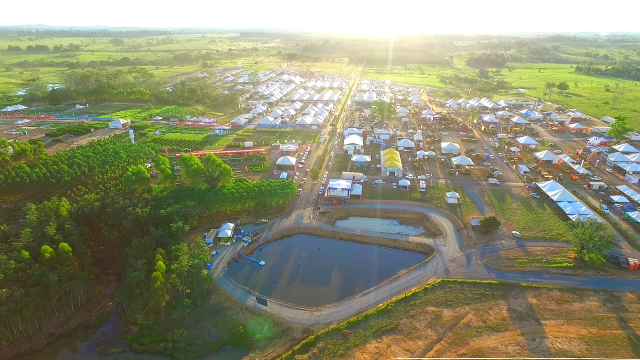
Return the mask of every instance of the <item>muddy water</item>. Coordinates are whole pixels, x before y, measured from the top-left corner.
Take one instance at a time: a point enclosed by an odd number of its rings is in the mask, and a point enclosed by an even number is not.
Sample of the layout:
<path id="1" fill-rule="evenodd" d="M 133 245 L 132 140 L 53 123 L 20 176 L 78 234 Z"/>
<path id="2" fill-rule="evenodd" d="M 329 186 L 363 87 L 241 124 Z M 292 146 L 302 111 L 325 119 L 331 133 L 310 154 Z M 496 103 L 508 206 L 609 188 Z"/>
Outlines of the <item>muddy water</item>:
<path id="1" fill-rule="evenodd" d="M 350 217 L 343 220 L 337 220 L 334 225 L 339 228 L 343 228 L 353 230 L 363 230 L 372 231 L 380 233 L 400 234 L 407 235 L 418 235 L 422 234 L 424 230 L 419 227 L 415 227 L 403 224 L 396 220 L 360 217 Z"/>
<path id="2" fill-rule="evenodd" d="M 119 316 L 113 311 L 108 320 L 102 324 L 98 330 L 94 332 L 82 328 L 58 340 L 39 351 L 20 358 L 20 360 L 78 360 L 95 359 L 100 360 L 123 359 L 154 360 L 167 360 L 169 359 L 158 355 L 148 354 L 142 354 L 129 351 L 122 352 L 111 355 L 100 355 L 97 350 L 100 340 L 104 337 L 117 334 L 119 330 L 118 328 Z M 238 360 L 250 353 L 246 350 L 236 349 L 229 346 L 217 352 L 204 357 L 201 359 L 210 360 Z M 115 342 L 110 342 L 108 347 L 109 349 L 120 348 L 127 348 L 124 340 L 118 340 Z"/>

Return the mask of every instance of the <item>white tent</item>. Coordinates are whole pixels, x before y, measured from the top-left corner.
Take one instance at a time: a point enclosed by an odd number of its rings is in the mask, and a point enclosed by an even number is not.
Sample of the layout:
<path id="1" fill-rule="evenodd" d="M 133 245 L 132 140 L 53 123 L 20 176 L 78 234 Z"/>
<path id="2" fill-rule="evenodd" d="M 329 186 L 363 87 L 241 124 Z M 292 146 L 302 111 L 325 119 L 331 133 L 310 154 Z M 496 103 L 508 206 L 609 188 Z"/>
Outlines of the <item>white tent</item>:
<path id="1" fill-rule="evenodd" d="M 430 156 L 431 157 L 436 156 L 436 153 L 433 151 L 428 151 L 427 153 L 426 151 L 426 156 Z"/>
<path id="2" fill-rule="evenodd" d="M 628 199 L 621 195 L 613 195 L 609 197 L 613 202 L 620 203 L 629 203 L 630 201 Z"/>
<path id="3" fill-rule="evenodd" d="M 353 182 L 350 192 L 350 196 L 361 196 L 362 194 L 362 184 L 354 183 Z"/>
<path id="4" fill-rule="evenodd" d="M 567 190 L 563 188 L 562 189 L 550 192 L 547 192 L 547 195 L 555 202 L 577 202 L 578 200 Z"/>
<path id="5" fill-rule="evenodd" d="M 623 169 L 628 173 L 639 173 L 640 171 L 640 165 L 633 163 L 618 163 L 615 165 Z"/>
<path id="6" fill-rule="evenodd" d="M 422 114 L 425 117 L 429 116 L 433 116 L 437 114 L 432 110 L 431 109 L 427 109 L 423 111 Z"/>
<path id="7" fill-rule="evenodd" d="M 354 134 L 351 135 L 344 139 L 344 145 L 353 145 L 362 146 L 363 144 L 363 139 L 361 136 Z"/>
<path id="8" fill-rule="evenodd" d="M 359 162 L 361 163 L 366 162 L 370 162 L 371 160 L 371 156 L 367 155 L 360 155 L 356 154 L 352 156 L 351 161 L 354 162 Z"/>
<path id="9" fill-rule="evenodd" d="M 550 161 L 556 164 L 559 160 L 559 158 L 549 150 L 545 150 L 545 151 L 538 152 L 534 154 L 535 158 L 540 161 L 540 160 L 545 161 Z"/>
<path id="10" fill-rule="evenodd" d="M 444 154 L 460 154 L 460 147 L 458 144 L 450 142 L 442 142 L 441 145 L 441 152 Z"/>
<path id="11" fill-rule="evenodd" d="M 516 139 L 516 141 L 522 145 L 525 145 L 531 148 L 535 148 L 538 144 L 535 140 L 528 136 L 523 136 Z"/>
<path id="12" fill-rule="evenodd" d="M 288 166 L 292 166 L 296 164 L 296 158 L 291 156 L 283 156 L 277 160 L 276 165 Z"/>
<path id="13" fill-rule="evenodd" d="M 401 179 L 400 181 L 399 179 L 398 185 L 401 187 L 408 187 L 410 186 L 410 182 L 409 181 L 405 179 Z"/>
<path id="14" fill-rule="evenodd" d="M 628 154 L 624 155 L 632 162 L 635 163 L 639 163 L 640 161 L 640 153 L 634 153 L 630 154 Z"/>
<path id="15" fill-rule="evenodd" d="M 473 161 L 469 158 L 463 155 L 464 156 L 460 156 L 452 158 L 451 161 L 454 166 L 474 166 L 474 165 Z"/>
<path id="16" fill-rule="evenodd" d="M 610 124 L 616 121 L 614 120 L 616 119 L 609 117 L 603 117 L 601 120 L 606 123 Z"/>
<path id="17" fill-rule="evenodd" d="M 451 204 L 459 204 L 460 202 L 460 197 L 458 193 L 451 191 L 453 192 L 447 192 L 446 195 L 446 203 Z"/>
<path id="18" fill-rule="evenodd" d="M 540 189 L 546 193 L 553 192 L 555 191 L 564 189 L 564 187 L 555 181 L 553 180 L 549 180 L 551 181 L 540 182 L 535 184 L 540 188 Z"/>
<path id="19" fill-rule="evenodd" d="M 611 147 L 621 153 L 636 153 L 640 152 L 640 150 L 637 149 L 631 145 L 627 144 L 628 143 L 625 143 L 614 146 Z"/>
<path id="20" fill-rule="evenodd" d="M 233 236 L 235 227 L 235 224 L 231 223 L 226 223 L 221 226 L 221 227 L 218 233 L 218 238 L 228 238 Z"/>
<path id="21" fill-rule="evenodd" d="M 425 157 L 426 156 L 426 152 L 423 150 L 421 150 L 416 153 L 417 158 L 421 159 Z"/>
<path id="22" fill-rule="evenodd" d="M 590 175 L 591 173 L 590 171 L 586 169 L 579 165 L 574 165 L 573 168 L 578 174 L 583 175 Z"/>
<path id="23" fill-rule="evenodd" d="M 578 221 L 582 221 L 582 222 L 592 219 L 598 222 L 602 222 L 601 221 L 599 218 L 592 214 L 585 215 L 575 214 L 577 215 L 573 215 L 569 216 L 570 219 L 575 222 Z"/>
<path id="24" fill-rule="evenodd" d="M 519 116 L 516 116 L 512 118 L 509 120 L 513 123 L 518 124 L 528 124 L 528 122 Z"/>
<path id="25" fill-rule="evenodd" d="M 493 115 L 489 114 L 490 115 L 483 115 L 482 117 L 482 121 L 489 123 L 498 123 L 499 121 Z"/>
<path id="26" fill-rule="evenodd" d="M 562 154 L 558 156 L 562 162 L 567 163 L 575 163 L 576 161 L 569 156 L 570 155 L 564 154 Z"/>
<path id="27" fill-rule="evenodd" d="M 607 162 L 615 163 L 630 162 L 630 159 L 623 154 L 619 152 L 615 152 L 617 153 L 610 154 L 608 158 L 607 157 Z"/>
<path id="28" fill-rule="evenodd" d="M 571 203 L 567 202 L 558 202 L 556 205 L 562 209 L 567 215 L 575 215 L 579 213 L 577 209 L 573 207 Z"/>
<path id="29" fill-rule="evenodd" d="M 397 146 L 399 149 L 402 148 L 414 148 L 415 146 L 415 145 L 411 140 L 404 138 L 406 139 L 402 139 L 397 142 Z"/>
<path id="30" fill-rule="evenodd" d="M 572 130 L 570 131 L 585 131 L 588 129 L 587 127 L 582 125 L 578 123 L 574 123 L 567 126 Z"/>

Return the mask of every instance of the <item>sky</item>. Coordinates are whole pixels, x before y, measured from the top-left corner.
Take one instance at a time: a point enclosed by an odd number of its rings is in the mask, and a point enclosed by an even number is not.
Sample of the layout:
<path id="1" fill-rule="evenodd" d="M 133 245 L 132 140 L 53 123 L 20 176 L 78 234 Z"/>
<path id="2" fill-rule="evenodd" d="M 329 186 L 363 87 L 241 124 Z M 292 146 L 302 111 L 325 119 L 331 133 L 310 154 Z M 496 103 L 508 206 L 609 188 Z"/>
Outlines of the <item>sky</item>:
<path id="1" fill-rule="evenodd" d="M 198 26 L 221 28 L 279 28 L 392 36 L 401 34 L 426 33 L 461 34 L 507 32 L 577 32 L 586 31 L 603 33 L 640 31 L 640 22 L 633 18 L 640 8 L 637 0 L 609 0 L 605 2 L 566 0 L 509 1 L 501 0 L 455 0 L 451 1 L 413 0 L 396 1 L 386 0 L 324 0 L 320 1 L 290 0 L 273 0 L 269 1 L 245 0 L 238 1 L 208 0 L 153 1 L 145 0 L 112 0 L 104 2 L 91 2 L 84 0 L 31 0 L 26 12 L 24 2 L 8 1 L 3 3 L 2 10 L 3 14 L 21 14 L 17 16 L 0 16 L 0 25 L 15 25 L 38 24 L 61 26 L 175 27 Z"/>

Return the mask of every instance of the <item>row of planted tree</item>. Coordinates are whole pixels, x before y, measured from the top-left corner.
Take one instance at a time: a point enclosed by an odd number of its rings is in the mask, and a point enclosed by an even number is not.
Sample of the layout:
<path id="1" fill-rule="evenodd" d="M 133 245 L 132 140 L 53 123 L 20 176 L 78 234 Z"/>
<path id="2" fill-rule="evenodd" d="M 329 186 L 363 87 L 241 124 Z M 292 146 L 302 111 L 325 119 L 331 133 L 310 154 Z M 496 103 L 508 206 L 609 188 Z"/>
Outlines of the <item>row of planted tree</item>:
<path id="1" fill-rule="evenodd" d="M 125 306 L 129 319 L 140 324 L 159 313 L 165 319 L 165 309 L 170 308 L 172 316 L 188 317 L 189 311 L 201 301 L 210 281 L 205 266 L 208 259 L 207 249 L 199 238 L 190 239 L 186 235 L 202 215 L 224 215 L 233 218 L 256 208 L 264 210 L 285 204 L 295 197 L 296 187 L 292 181 L 267 181 L 251 182 L 235 178 L 227 165 L 211 154 L 201 162 L 190 156 L 181 157 L 182 174 L 175 175 L 170 160 L 145 146 L 128 144 L 120 139 L 106 139 L 56 154 L 5 167 L 21 174 L 43 167 L 54 174 L 62 167 L 43 164 L 65 164 L 75 174 L 69 178 L 50 177 L 56 181 L 77 181 L 79 185 L 70 192 L 60 193 L 46 201 L 15 206 L 3 209 L 0 230 L 0 339 L 5 345 L 18 338 L 28 338 L 38 332 L 54 330 L 63 323 L 61 317 L 67 318 L 84 306 L 89 299 L 101 295 L 89 291 L 102 275 L 115 272 L 119 280 L 116 293 L 117 300 Z M 158 180 L 152 183 L 145 163 L 148 157 L 153 157 L 153 170 L 158 171 Z M 183 176 L 188 187 L 176 188 L 176 179 Z M 9 191 L 7 183 L 2 184 L 0 191 Z M 99 181 L 94 180 L 98 174 L 102 175 Z"/>

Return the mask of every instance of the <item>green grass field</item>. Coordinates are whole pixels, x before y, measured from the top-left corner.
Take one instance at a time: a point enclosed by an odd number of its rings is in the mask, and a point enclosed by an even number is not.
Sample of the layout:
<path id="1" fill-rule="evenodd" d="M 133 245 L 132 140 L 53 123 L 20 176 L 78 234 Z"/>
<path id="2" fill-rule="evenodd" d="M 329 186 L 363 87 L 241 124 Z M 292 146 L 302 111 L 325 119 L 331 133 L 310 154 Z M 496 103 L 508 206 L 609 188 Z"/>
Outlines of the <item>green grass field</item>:
<path id="1" fill-rule="evenodd" d="M 562 241 L 570 241 L 571 232 L 568 226 L 566 216 L 557 209 L 552 209 L 546 201 L 527 196 L 515 196 L 510 189 L 486 189 L 484 192 L 484 198 L 496 211 L 495 215 L 501 220 L 503 230 L 508 231 L 519 231 L 522 235 L 522 239 L 542 239 Z"/>

